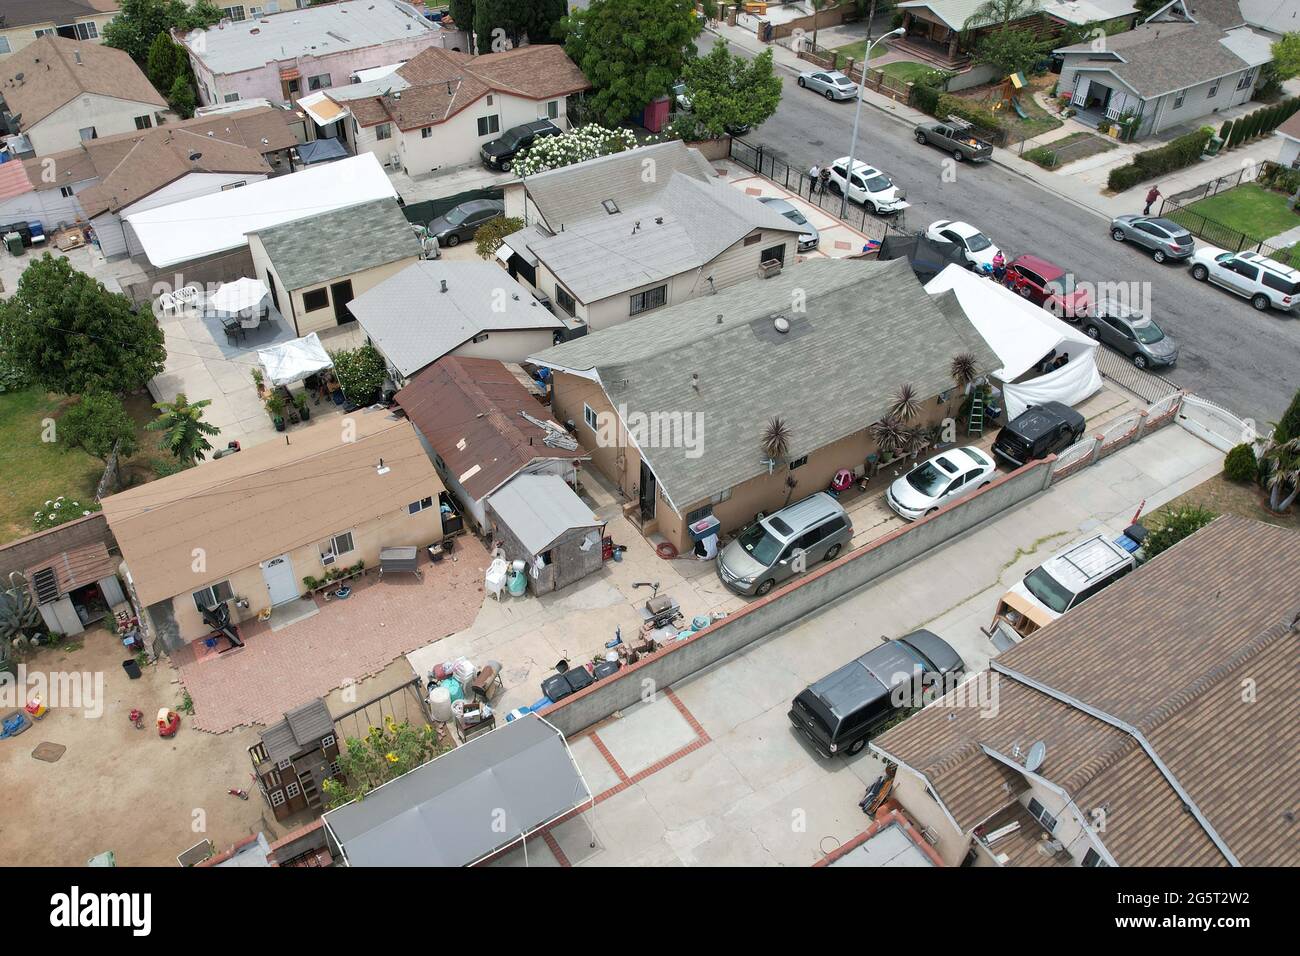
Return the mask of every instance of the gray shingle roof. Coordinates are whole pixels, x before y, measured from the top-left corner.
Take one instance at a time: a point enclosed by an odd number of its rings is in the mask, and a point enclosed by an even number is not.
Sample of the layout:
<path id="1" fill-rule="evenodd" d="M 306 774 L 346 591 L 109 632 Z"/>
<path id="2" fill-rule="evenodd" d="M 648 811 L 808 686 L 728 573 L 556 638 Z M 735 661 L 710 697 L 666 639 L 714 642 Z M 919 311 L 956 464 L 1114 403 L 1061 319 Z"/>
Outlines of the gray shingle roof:
<path id="1" fill-rule="evenodd" d="M 635 202 L 622 197 L 617 200 L 621 212 L 611 214 L 600 208 L 600 215 L 571 226 L 555 236 L 538 239 L 524 239 L 522 245 L 545 265 L 578 300 L 588 303 L 702 266 L 756 229 L 796 234 L 802 231 L 779 213 L 739 190 L 716 179 L 704 182 L 675 171 L 660 185 L 658 194 Z"/>
<path id="2" fill-rule="evenodd" d="M 284 223 L 256 232 L 263 244 L 281 282 L 288 291 L 297 290 L 420 254 L 420 246 L 410 225 L 394 199 L 384 198 Z"/>
<path id="3" fill-rule="evenodd" d="M 911 383 L 922 396 L 934 396 L 953 387 L 948 368 L 955 354 L 972 352 L 982 373 L 998 368 L 1000 362 L 951 296 L 929 297 L 905 261 L 822 260 L 806 262 L 773 278 L 751 280 L 549 349 L 529 359 L 547 367 L 597 373 L 612 403 L 633 412 L 668 412 L 692 416 L 701 453 L 685 447 L 648 447 L 641 450 L 670 501 L 681 512 L 697 502 L 765 472 L 760 444 L 763 427 L 779 415 L 791 429 L 790 458 L 801 456 L 860 431 L 883 416 L 899 384 Z M 788 304 L 800 293 L 807 297 L 805 311 L 792 315 Z M 789 333 L 776 332 L 772 320 L 778 314 L 791 319 Z"/>
<path id="4" fill-rule="evenodd" d="M 266 730 L 261 736 L 269 760 L 276 762 L 291 758 L 306 747 L 315 745 L 321 738 L 334 733 L 333 720 L 323 699 L 315 699 L 287 712 L 284 719 Z"/>
<path id="5" fill-rule="evenodd" d="M 403 376 L 411 376 L 481 332 L 527 329 L 561 329 L 563 324 L 500 267 L 489 262 L 425 260 L 414 263 L 351 301 L 348 307 L 375 345 Z M 441 281 L 447 281 L 447 292 L 441 292 Z"/>
<path id="6" fill-rule="evenodd" d="M 1108 69 L 1141 96 L 1151 98 L 1241 71 L 1251 65 L 1231 51 L 1222 41 L 1226 34 L 1218 26 L 1175 22 L 1161 22 L 1142 25 L 1131 31 L 1108 37 L 1106 51 L 1070 63 L 1078 69 Z M 1094 54 L 1090 42 L 1062 48 L 1065 53 Z"/>

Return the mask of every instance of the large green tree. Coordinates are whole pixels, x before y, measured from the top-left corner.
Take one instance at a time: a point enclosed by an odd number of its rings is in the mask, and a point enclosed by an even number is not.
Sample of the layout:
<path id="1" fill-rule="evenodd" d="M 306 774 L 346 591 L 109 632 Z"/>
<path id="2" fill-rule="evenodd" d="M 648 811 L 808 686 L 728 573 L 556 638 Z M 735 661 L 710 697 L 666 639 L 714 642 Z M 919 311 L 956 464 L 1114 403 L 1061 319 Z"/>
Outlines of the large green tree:
<path id="1" fill-rule="evenodd" d="M 23 271 L 14 295 L 0 307 L 0 351 L 7 363 L 23 370 L 33 383 L 64 394 L 83 394 L 100 391 L 122 394 L 138 389 L 162 371 L 166 354 L 161 331 L 149 310 L 134 313 L 127 297 L 111 292 L 91 276 L 73 268 L 66 259 L 46 253 Z"/>
<path id="2" fill-rule="evenodd" d="M 987 0 L 972 13 L 963 24 L 963 30 L 969 31 L 984 27 L 994 26 L 1004 29 L 1010 24 L 1040 10 L 1037 0 Z"/>
<path id="3" fill-rule="evenodd" d="M 449 13 L 459 26 L 472 32 L 477 38 L 477 53 L 497 52 L 517 46 L 526 39 L 532 44 L 561 42 L 562 38 L 556 29 L 568 10 L 566 0 L 452 0 Z"/>
<path id="4" fill-rule="evenodd" d="M 609 125 L 616 125 L 639 113 L 651 100 L 666 95 L 694 51 L 693 42 L 703 28 L 694 12 L 693 0 L 592 0 L 588 8 L 578 10 L 561 21 L 566 51 L 594 86 L 588 101 L 596 116 Z"/>
<path id="5" fill-rule="evenodd" d="M 1028 70 L 1042 57 L 1042 43 L 1038 36 L 1030 30 L 1013 28 L 1003 28 L 981 36 L 972 52 L 975 62 L 991 66 L 999 77 Z"/>
<path id="6" fill-rule="evenodd" d="M 1285 33 L 1280 39 L 1273 43 L 1271 49 L 1273 60 L 1271 65 L 1273 73 L 1277 79 L 1283 81 L 1300 75 L 1300 33 L 1296 32 Z"/>
<path id="7" fill-rule="evenodd" d="M 142 68 L 147 67 L 149 51 L 159 33 L 168 33 L 171 29 L 190 30 L 209 26 L 224 17 L 222 11 L 209 0 L 196 0 L 191 6 L 182 0 L 121 0 L 118 12 L 102 32 L 105 45 L 126 51 Z"/>
<path id="8" fill-rule="evenodd" d="M 61 442 L 69 447 L 79 448 L 106 463 L 116 448 L 121 457 L 128 457 L 136 451 L 135 424 L 125 410 L 119 397 L 101 392 L 82 396 L 78 402 L 64 413 L 57 424 L 57 433 Z"/>
<path id="9" fill-rule="evenodd" d="M 692 113 L 698 125 L 709 135 L 717 137 L 738 126 L 758 126 L 773 114 L 779 104 L 782 87 L 781 80 L 774 72 L 772 49 L 765 50 L 751 60 L 741 55 L 731 53 L 726 42 L 719 38 L 707 55 L 688 60 L 685 65 L 683 77 L 691 103 Z"/>
<path id="10" fill-rule="evenodd" d="M 207 437 L 220 433 L 218 428 L 203 420 L 203 409 L 211 404 L 211 399 L 189 402 L 184 393 L 179 393 L 172 403 L 156 403 L 152 406 L 160 415 L 146 426 L 146 430 L 164 432 L 161 445 L 172 453 L 175 459 L 183 465 L 188 466 L 203 460 L 212 447 Z"/>

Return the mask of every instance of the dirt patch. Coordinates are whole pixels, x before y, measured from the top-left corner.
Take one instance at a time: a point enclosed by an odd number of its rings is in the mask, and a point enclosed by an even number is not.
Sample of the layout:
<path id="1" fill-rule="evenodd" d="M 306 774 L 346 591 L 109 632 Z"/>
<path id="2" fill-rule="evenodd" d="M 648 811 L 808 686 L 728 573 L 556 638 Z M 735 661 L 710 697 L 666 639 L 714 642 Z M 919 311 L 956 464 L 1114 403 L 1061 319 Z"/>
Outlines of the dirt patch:
<path id="1" fill-rule="evenodd" d="M 165 663 L 146 667 L 140 680 L 129 680 L 120 665 L 125 656 L 115 635 L 99 627 L 86 632 L 76 646 L 43 650 L 26 662 L 27 672 L 102 674 L 102 712 L 54 706 L 23 735 L 0 741 L 0 778 L 5 781 L 4 810 L 0 817 L 0 866 L 82 866 L 94 855 L 113 849 L 119 866 L 176 866 L 175 855 L 208 837 L 219 851 L 261 829 L 271 841 L 287 832 L 283 824 L 261 822 L 265 806 L 253 793 L 247 802 L 227 794 L 228 787 L 250 787 L 248 747 L 258 739 L 254 729 L 217 736 L 199 732 L 185 715 L 176 738 L 161 739 L 152 725 L 159 707 L 175 707 L 182 695 L 175 670 Z M 32 758 L 40 744 L 60 744 L 67 749 L 53 764 Z M 136 730 L 126 717 L 133 706 L 146 713 L 145 730 Z"/>
<path id="2" fill-rule="evenodd" d="M 1168 503 L 1165 507 L 1170 509 L 1185 505 L 1196 504 L 1221 514 L 1231 514 L 1294 530 L 1300 530 L 1300 509 L 1292 508 L 1289 514 L 1277 515 L 1267 507 L 1264 494 L 1256 484 L 1238 484 L 1228 480 L 1220 473 Z"/>

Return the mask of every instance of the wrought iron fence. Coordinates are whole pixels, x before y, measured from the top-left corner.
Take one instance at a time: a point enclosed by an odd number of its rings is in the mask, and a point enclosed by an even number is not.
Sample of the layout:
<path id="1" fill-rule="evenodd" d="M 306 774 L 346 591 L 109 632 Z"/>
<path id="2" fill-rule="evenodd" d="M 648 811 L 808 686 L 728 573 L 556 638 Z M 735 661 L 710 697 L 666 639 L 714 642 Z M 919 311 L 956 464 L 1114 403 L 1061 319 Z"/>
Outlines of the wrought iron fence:
<path id="1" fill-rule="evenodd" d="M 1148 403 L 1157 403 L 1181 391 L 1180 386 L 1159 374 L 1137 368 L 1119 354 L 1099 346 L 1095 351 L 1095 357 L 1098 370 L 1102 376 L 1116 383 Z"/>
<path id="2" fill-rule="evenodd" d="M 1180 206 L 1215 195 L 1220 192 L 1258 179 L 1268 163 L 1247 161 L 1247 164 L 1235 173 L 1225 175 L 1187 190 L 1165 197 L 1162 206 L 1162 215 L 1165 206 L 1170 204 Z"/>
<path id="3" fill-rule="evenodd" d="M 1279 247 L 1209 217 L 1189 207 L 1195 202 L 1245 184 L 1272 177 L 1278 165 L 1268 161 L 1247 164 L 1236 173 L 1224 176 L 1163 199 L 1160 208 L 1160 215 L 1176 222 L 1198 237 L 1216 246 L 1236 252 L 1253 251 L 1300 268 L 1300 252 L 1294 247 Z"/>

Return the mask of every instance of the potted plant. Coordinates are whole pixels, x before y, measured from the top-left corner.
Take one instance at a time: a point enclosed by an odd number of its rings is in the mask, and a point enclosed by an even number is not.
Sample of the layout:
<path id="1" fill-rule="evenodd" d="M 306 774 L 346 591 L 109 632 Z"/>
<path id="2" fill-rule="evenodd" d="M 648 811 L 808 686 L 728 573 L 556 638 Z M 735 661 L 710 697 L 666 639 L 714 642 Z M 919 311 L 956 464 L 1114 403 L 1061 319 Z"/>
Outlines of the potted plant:
<path id="1" fill-rule="evenodd" d="M 297 393 L 294 397 L 294 402 L 302 421 L 308 421 L 310 418 L 310 411 L 307 393 L 305 391 Z"/>
<path id="2" fill-rule="evenodd" d="M 306 576 L 302 579 L 305 588 L 309 592 L 313 591 L 320 585 L 320 581 L 313 576 Z"/>
<path id="3" fill-rule="evenodd" d="M 265 407 L 277 431 L 285 431 L 285 420 L 283 416 L 284 408 L 284 401 L 282 397 L 277 394 L 273 393 L 265 400 Z"/>
<path id="4" fill-rule="evenodd" d="M 266 394 L 266 390 L 263 373 L 261 369 L 256 367 L 251 370 L 251 375 L 257 389 L 260 398 L 265 398 Z"/>

